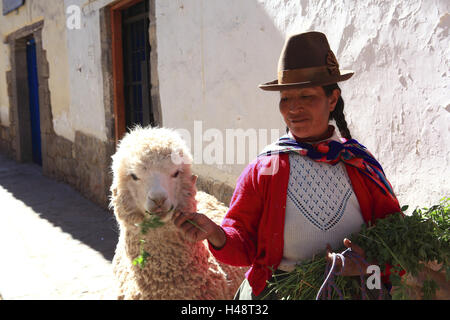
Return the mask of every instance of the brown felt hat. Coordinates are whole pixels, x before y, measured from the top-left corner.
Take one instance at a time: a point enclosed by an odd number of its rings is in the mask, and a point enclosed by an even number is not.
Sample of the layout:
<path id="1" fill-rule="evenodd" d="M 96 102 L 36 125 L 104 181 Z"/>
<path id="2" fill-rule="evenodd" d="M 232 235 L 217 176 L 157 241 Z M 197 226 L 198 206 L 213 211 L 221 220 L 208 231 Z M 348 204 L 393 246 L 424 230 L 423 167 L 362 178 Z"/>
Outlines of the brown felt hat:
<path id="1" fill-rule="evenodd" d="M 278 64 L 278 78 L 273 81 L 259 85 L 259 88 L 270 91 L 278 91 L 293 88 L 302 88 L 328 85 L 349 79 L 355 72 L 351 70 L 340 70 L 337 60 L 329 45 L 328 41 L 324 33 L 317 32 L 309 32 L 293 35 L 287 38 L 281 53 Z"/>

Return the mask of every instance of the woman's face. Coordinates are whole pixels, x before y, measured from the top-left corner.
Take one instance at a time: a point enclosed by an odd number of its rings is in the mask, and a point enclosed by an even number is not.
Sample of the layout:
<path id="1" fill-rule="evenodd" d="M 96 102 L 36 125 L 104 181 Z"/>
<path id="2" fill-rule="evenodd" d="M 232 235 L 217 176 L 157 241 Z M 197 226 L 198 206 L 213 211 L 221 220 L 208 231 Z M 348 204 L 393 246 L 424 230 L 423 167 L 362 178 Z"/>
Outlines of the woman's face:
<path id="1" fill-rule="evenodd" d="M 282 90 L 279 107 L 286 124 L 293 135 L 298 138 L 305 141 L 310 141 L 319 140 L 328 130 L 329 116 L 335 107 L 340 94 L 339 90 L 334 90 L 332 94 L 328 98 L 321 86 L 308 88 Z"/>

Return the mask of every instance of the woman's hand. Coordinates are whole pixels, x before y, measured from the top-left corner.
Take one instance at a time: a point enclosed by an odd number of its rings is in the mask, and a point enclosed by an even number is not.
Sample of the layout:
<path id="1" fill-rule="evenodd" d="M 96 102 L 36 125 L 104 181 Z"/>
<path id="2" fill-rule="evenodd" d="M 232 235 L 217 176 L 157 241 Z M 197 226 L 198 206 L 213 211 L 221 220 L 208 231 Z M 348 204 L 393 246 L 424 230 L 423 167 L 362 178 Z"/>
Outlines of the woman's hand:
<path id="1" fill-rule="evenodd" d="M 226 239 L 223 229 L 205 215 L 203 214 L 194 212 L 188 213 L 176 212 L 173 217 L 174 224 L 183 232 L 185 236 L 189 241 L 194 242 L 201 241 L 207 239 L 214 247 L 218 249 L 224 246 Z M 192 223 L 186 220 L 192 221 Z M 196 225 L 192 224 L 195 223 Z"/>
<path id="2" fill-rule="evenodd" d="M 360 275 L 362 269 L 364 275 L 366 274 L 367 268 L 369 264 L 362 261 L 362 259 L 365 259 L 365 254 L 363 249 L 357 245 L 351 242 L 349 239 L 345 238 L 343 241 L 343 243 L 346 248 L 350 248 L 362 258 L 354 258 L 358 261 L 356 263 L 353 259 L 347 258 L 345 259 L 344 270 L 342 270 L 342 262 L 338 255 L 336 258 L 336 269 L 339 273 L 341 270 L 341 275 L 346 276 L 353 276 Z M 332 255 L 332 247 L 328 244 L 326 249 L 327 251 L 327 255 L 326 257 L 327 261 L 331 263 L 333 258 Z"/>

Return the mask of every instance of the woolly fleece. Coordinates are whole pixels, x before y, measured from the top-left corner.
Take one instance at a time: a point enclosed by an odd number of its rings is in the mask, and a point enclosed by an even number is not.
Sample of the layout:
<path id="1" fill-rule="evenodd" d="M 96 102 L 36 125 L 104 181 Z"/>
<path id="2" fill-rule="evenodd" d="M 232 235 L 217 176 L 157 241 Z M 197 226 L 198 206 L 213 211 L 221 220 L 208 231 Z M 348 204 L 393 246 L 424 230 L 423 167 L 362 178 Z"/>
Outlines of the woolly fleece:
<path id="1" fill-rule="evenodd" d="M 227 207 L 212 196 L 197 190 L 191 171 L 192 156 L 185 143 L 174 130 L 166 128 L 136 127 L 125 135 L 119 144 L 112 163 L 113 179 L 110 202 L 119 226 L 120 234 L 113 262 L 113 269 L 118 285 L 118 299 L 232 299 L 243 279 L 246 269 L 225 265 L 217 261 L 209 251 L 206 241 L 194 243 L 187 241 L 170 220 L 164 226 L 149 230 L 145 237 L 145 250 L 151 254 L 144 269 L 131 263 L 139 254 L 140 228 L 135 225 L 143 221 L 144 214 L 134 202 L 132 195 L 126 186 L 132 172 L 138 169 L 157 170 L 169 173 L 174 164 L 171 157 L 176 153 L 185 160 L 177 192 L 178 200 L 177 210 L 192 210 L 203 213 L 219 224 L 227 211 Z"/>

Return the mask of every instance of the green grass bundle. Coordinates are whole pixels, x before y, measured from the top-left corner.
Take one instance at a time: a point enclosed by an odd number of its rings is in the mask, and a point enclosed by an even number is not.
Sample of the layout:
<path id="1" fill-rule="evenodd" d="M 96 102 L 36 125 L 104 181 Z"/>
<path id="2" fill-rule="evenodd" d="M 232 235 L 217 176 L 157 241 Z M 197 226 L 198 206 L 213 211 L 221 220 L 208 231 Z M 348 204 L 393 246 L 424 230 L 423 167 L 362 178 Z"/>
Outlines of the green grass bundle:
<path id="1" fill-rule="evenodd" d="M 394 213 L 382 219 L 377 220 L 375 225 L 363 225 L 360 231 L 350 237 L 351 241 L 365 250 L 366 262 L 378 265 L 383 273 L 386 264 L 393 266 L 391 270 L 390 281 L 396 289 L 392 299 L 408 299 L 406 282 L 397 273 L 403 270 L 415 277 L 424 267 L 423 263 L 432 262 L 442 263 L 442 270 L 445 270 L 448 282 L 450 274 L 449 262 L 450 250 L 450 239 L 449 232 L 450 220 L 449 216 L 450 206 L 450 198 L 443 198 L 439 204 L 429 208 L 417 209 L 410 215 L 403 216 L 402 213 Z M 324 272 L 327 264 L 324 251 L 311 259 L 298 264 L 293 271 L 274 277 L 274 280 L 268 283 L 270 294 L 274 293 L 282 299 L 295 300 L 307 300 L 314 299 L 325 278 Z M 344 299 L 358 299 L 361 295 L 361 285 L 359 277 L 350 277 L 336 276 L 334 280 L 336 285 L 342 293 Z M 422 293 L 425 299 L 433 298 L 439 285 L 430 280 L 423 283 Z M 333 292 L 331 299 L 338 299 L 338 294 Z M 408 207 L 403 207 L 401 211 L 405 211 Z"/>
<path id="2" fill-rule="evenodd" d="M 293 271 L 275 275 L 268 284 L 269 291 L 266 296 L 274 294 L 282 300 L 315 300 L 317 294 L 326 277 L 324 273 L 327 263 L 325 256 L 325 250 L 311 259 L 298 264 Z M 361 295 L 359 287 L 359 277 L 347 277 L 337 276 L 335 279 L 335 284 L 340 290 L 344 299 L 353 299 Z M 331 294 L 331 299 L 338 299 L 340 298 L 337 292 L 333 291 Z"/>

